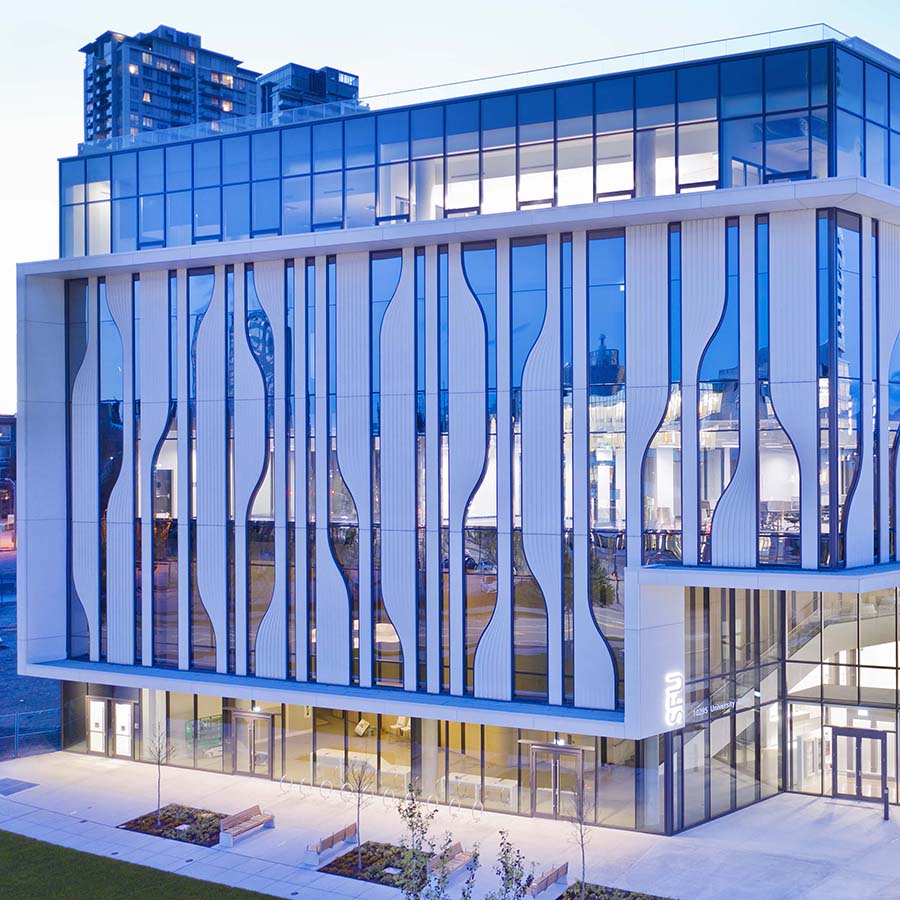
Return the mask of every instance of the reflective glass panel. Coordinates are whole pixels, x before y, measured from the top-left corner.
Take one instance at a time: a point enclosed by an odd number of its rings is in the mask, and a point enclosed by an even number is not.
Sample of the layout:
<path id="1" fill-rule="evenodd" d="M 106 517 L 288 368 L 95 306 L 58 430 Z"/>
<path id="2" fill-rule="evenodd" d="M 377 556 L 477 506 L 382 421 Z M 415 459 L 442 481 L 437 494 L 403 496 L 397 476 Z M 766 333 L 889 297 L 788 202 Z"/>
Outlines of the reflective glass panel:
<path id="1" fill-rule="evenodd" d="M 60 165 L 60 202 L 64 204 L 79 202 L 83 202 L 85 198 L 85 161 L 81 159 L 64 161 Z"/>
<path id="2" fill-rule="evenodd" d="M 636 126 L 640 128 L 674 124 L 675 80 L 674 71 L 664 71 L 637 76 L 636 81 Z"/>
<path id="3" fill-rule="evenodd" d="M 762 58 L 751 58 L 722 62 L 720 69 L 721 91 L 721 114 L 723 118 L 756 114 L 762 112 Z"/>
<path id="4" fill-rule="evenodd" d="M 593 131 L 593 84 L 586 83 L 557 88 L 556 96 L 557 138 L 579 137 L 591 135 Z"/>
<path id="5" fill-rule="evenodd" d="M 164 190 L 163 149 L 151 149 L 139 152 L 139 188 L 141 194 L 149 194 L 160 193 Z M 190 145 L 186 145 L 188 154 L 190 152 Z"/>
<path id="6" fill-rule="evenodd" d="M 252 186 L 252 229 L 254 233 L 277 233 L 280 227 L 280 182 L 276 179 L 266 181 L 254 182 Z"/>
<path id="7" fill-rule="evenodd" d="M 343 218 L 342 193 L 342 176 L 340 172 L 318 175 L 314 177 L 313 200 L 313 225 L 318 226 L 341 226 Z"/>
<path id="8" fill-rule="evenodd" d="M 277 131 L 268 131 L 251 134 L 251 161 L 252 179 L 257 180 L 279 177 L 279 135 Z"/>
<path id="9" fill-rule="evenodd" d="M 137 198 L 133 197 L 114 201 L 112 203 L 113 227 L 113 241 L 112 248 L 113 252 L 123 252 L 137 249 Z"/>
<path id="10" fill-rule="evenodd" d="M 250 141 L 248 136 L 243 135 L 222 140 L 222 179 L 225 184 L 248 181 L 250 177 Z"/>
<path id="11" fill-rule="evenodd" d="M 721 126 L 721 183 L 722 187 L 741 186 L 759 184 L 763 181 L 762 163 L 763 157 L 763 143 L 762 118 L 756 117 L 725 122 Z"/>
<path id="12" fill-rule="evenodd" d="M 596 137 L 596 193 L 598 197 L 613 194 L 631 193 L 634 188 L 634 164 L 633 153 L 634 139 L 632 131 L 626 133 L 601 136 Z"/>
<path id="13" fill-rule="evenodd" d="M 841 110 L 837 110 L 837 145 L 836 149 L 837 163 L 837 175 L 861 175 L 863 171 L 863 119 Z"/>
<path id="14" fill-rule="evenodd" d="M 836 101 L 839 106 L 858 115 L 863 115 L 863 64 L 861 60 L 841 49 L 837 49 L 835 62 L 836 82 Z"/>
<path id="15" fill-rule="evenodd" d="M 164 237 L 164 208 L 162 195 L 141 196 L 139 210 L 140 220 L 139 224 L 140 236 L 140 242 L 142 246 L 149 246 L 162 244 Z"/>
<path id="16" fill-rule="evenodd" d="M 369 168 L 347 171 L 345 175 L 346 199 L 346 227 L 355 227 L 375 224 L 375 175 L 374 168 Z"/>
<path id="17" fill-rule="evenodd" d="M 693 121 L 715 118 L 717 114 L 717 94 L 718 74 L 716 65 L 695 66 L 677 71 L 678 120 L 683 123 Z"/>
<path id="18" fill-rule="evenodd" d="M 524 92 L 518 95 L 518 139 L 520 144 L 552 140 L 554 136 L 554 102 L 552 89 L 536 91 Z"/>
<path id="19" fill-rule="evenodd" d="M 302 176 L 293 178 L 285 178 L 282 183 L 282 232 L 285 234 L 309 232 L 310 227 L 311 193 L 309 176 Z"/>
<path id="20" fill-rule="evenodd" d="M 166 187 L 169 191 L 190 189 L 192 185 L 192 160 L 190 144 L 184 144 L 165 148 Z M 141 185 L 141 193 L 145 193 L 144 179 L 142 174 Z"/>
<path id="21" fill-rule="evenodd" d="M 713 122 L 678 127 L 678 168 L 679 186 L 702 183 L 717 182 L 719 169 L 718 154 L 718 124 Z"/>
<path id="22" fill-rule="evenodd" d="M 192 241 L 192 191 L 180 191 L 166 194 L 166 244 L 170 246 L 189 245 Z M 152 198 L 141 198 L 142 211 L 147 200 Z M 142 236 L 142 242 L 146 239 Z"/>
<path id="23" fill-rule="evenodd" d="M 413 158 L 438 155 L 443 153 L 443 105 L 438 105 L 411 110 L 411 148 Z"/>
<path id="24" fill-rule="evenodd" d="M 889 181 L 888 164 L 888 130 L 871 122 L 866 122 L 866 149 L 865 172 L 867 178 L 886 185 Z"/>
<path id="25" fill-rule="evenodd" d="M 773 54 L 765 57 L 766 112 L 806 107 L 809 102 L 808 53 L 805 49 L 791 52 Z"/>
<path id="26" fill-rule="evenodd" d="M 377 121 L 378 163 L 385 163 L 403 160 L 407 159 L 409 154 L 409 120 L 407 111 L 379 115 Z"/>
<path id="27" fill-rule="evenodd" d="M 319 172 L 340 169 L 343 163 L 343 138 L 342 123 L 340 121 L 320 124 L 312 128 L 313 164 L 314 171 Z"/>
<path id="28" fill-rule="evenodd" d="M 282 148 L 282 175 L 287 176 L 306 174 L 310 173 L 310 127 L 298 127 L 285 129 L 281 132 Z"/>
<path id="29" fill-rule="evenodd" d="M 219 238 L 220 234 L 220 188 L 207 188 L 194 191 L 194 240 Z"/>
<path id="30" fill-rule="evenodd" d="M 514 94 L 485 98 L 482 102 L 481 120 L 482 124 L 482 147 L 486 149 L 496 147 L 511 146 L 516 143 L 516 99 Z"/>
<path id="31" fill-rule="evenodd" d="M 194 187 L 203 188 L 218 185 L 220 181 L 220 143 L 217 139 L 213 141 L 201 141 L 193 144 L 193 161 Z"/>
<path id="32" fill-rule="evenodd" d="M 250 237 L 250 211 L 249 184 L 242 184 L 228 185 L 223 188 L 223 239 L 228 240 L 235 240 Z"/>
<path id="33" fill-rule="evenodd" d="M 595 88 L 596 130 L 598 134 L 627 130 L 634 127 L 634 91 L 633 80 L 630 76 L 621 78 L 607 79 L 597 82 Z"/>
<path id="34" fill-rule="evenodd" d="M 478 101 L 467 101 L 449 104 L 445 107 L 446 149 L 448 153 L 464 152 L 478 148 L 479 132 L 479 116 Z"/>
<path id="35" fill-rule="evenodd" d="M 87 201 L 109 200 L 110 196 L 110 158 L 106 156 L 96 156 L 87 158 L 86 176 L 87 186 Z"/>
<path id="36" fill-rule="evenodd" d="M 375 121 L 374 116 L 348 119 L 345 123 L 345 154 L 347 168 L 374 165 Z"/>
<path id="37" fill-rule="evenodd" d="M 874 65 L 867 63 L 865 67 L 865 114 L 867 118 L 883 125 L 888 125 L 888 77 L 885 71 Z"/>
<path id="38" fill-rule="evenodd" d="M 129 197 L 137 194 L 137 153 L 120 153 L 112 156 L 112 194 L 114 198 L 121 197 Z"/>

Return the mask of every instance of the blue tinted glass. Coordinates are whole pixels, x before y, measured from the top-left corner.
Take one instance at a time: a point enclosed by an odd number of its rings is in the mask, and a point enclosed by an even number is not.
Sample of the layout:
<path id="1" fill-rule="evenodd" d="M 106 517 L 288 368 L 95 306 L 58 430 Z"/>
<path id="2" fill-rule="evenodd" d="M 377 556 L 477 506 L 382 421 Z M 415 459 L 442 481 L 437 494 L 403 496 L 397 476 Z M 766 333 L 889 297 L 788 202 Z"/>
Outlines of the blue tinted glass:
<path id="1" fill-rule="evenodd" d="M 751 58 L 723 62 L 720 67 L 721 93 L 721 117 L 730 117 L 760 113 L 762 109 L 762 58 Z"/>
<path id="2" fill-rule="evenodd" d="M 379 115 L 377 122 L 378 159 L 380 163 L 404 160 L 408 158 L 409 121 L 408 112 L 401 112 Z"/>
<path id="3" fill-rule="evenodd" d="M 765 58 L 766 111 L 774 111 L 806 107 L 809 103 L 808 54 L 806 50 L 773 54 Z"/>
<path id="4" fill-rule="evenodd" d="M 343 220 L 342 174 L 338 172 L 315 176 L 313 190 L 313 223 L 315 227 L 341 227 Z"/>
<path id="5" fill-rule="evenodd" d="M 768 260 L 769 254 L 768 221 L 758 221 L 756 227 L 756 290 L 757 312 L 757 377 L 765 379 L 769 377 L 769 282 L 768 278 L 769 266 Z"/>
<path id="6" fill-rule="evenodd" d="M 345 137 L 346 163 L 347 167 L 368 166 L 373 165 L 374 161 L 375 123 L 374 117 L 352 118 L 345 122 Z"/>
<path id="7" fill-rule="evenodd" d="M 346 227 L 357 227 L 375 224 L 375 178 L 374 167 L 354 170 L 348 170 L 345 174 L 345 192 L 346 198 L 345 223 Z"/>
<path id="8" fill-rule="evenodd" d="M 109 200 L 110 196 L 110 156 L 92 156 L 87 159 L 86 173 L 87 201 Z"/>
<path id="9" fill-rule="evenodd" d="M 681 316 L 682 307 L 681 286 L 681 235 L 680 228 L 671 228 L 669 234 L 668 260 L 669 264 L 669 352 L 670 382 L 680 382 L 682 377 L 681 366 L 682 339 Z"/>
<path id="10" fill-rule="evenodd" d="M 339 169 L 343 166 L 343 135 L 341 122 L 332 122 L 318 125 L 313 127 L 313 163 L 314 171 L 325 171 Z"/>
<path id="11" fill-rule="evenodd" d="M 525 364 L 542 328 L 546 312 L 546 245 L 544 239 L 515 241 L 511 248 L 511 303 L 512 389 L 521 389 Z"/>
<path id="12" fill-rule="evenodd" d="M 561 241 L 560 250 L 562 319 L 562 384 L 567 393 L 573 388 L 573 286 L 572 257 L 573 253 L 571 236 L 563 236 Z"/>
<path id="13" fill-rule="evenodd" d="M 194 240 L 214 239 L 220 237 L 220 188 L 206 188 L 193 191 L 194 212 Z"/>
<path id="14" fill-rule="evenodd" d="M 105 283 L 101 281 L 98 286 L 99 302 L 99 349 L 100 353 L 99 374 L 99 398 L 102 403 L 124 400 L 124 375 L 123 342 L 118 326 L 112 316 L 108 304 Z M 121 409 L 102 417 L 101 427 L 102 437 L 111 438 L 108 429 L 116 428 L 120 442 L 122 424 Z"/>
<path id="15" fill-rule="evenodd" d="M 596 129 L 598 133 L 605 133 L 632 129 L 634 122 L 634 86 L 632 77 L 605 79 L 597 82 L 595 88 Z"/>
<path id="16" fill-rule="evenodd" d="M 249 184 L 243 183 L 230 185 L 223 188 L 223 239 L 228 240 L 235 240 L 250 237 L 250 213 Z"/>
<path id="17" fill-rule="evenodd" d="M 228 184 L 249 181 L 250 175 L 250 148 L 249 137 L 245 135 L 222 140 L 222 167 L 223 183 Z"/>
<path id="18" fill-rule="evenodd" d="M 888 77 L 886 72 L 876 66 L 867 63 L 865 67 L 865 113 L 867 118 L 883 125 L 888 125 Z"/>
<path id="19" fill-rule="evenodd" d="M 112 207 L 112 252 L 132 251 L 137 249 L 137 198 L 127 198 L 123 199 L 113 200 Z"/>
<path id="20" fill-rule="evenodd" d="M 830 304 L 831 288 L 829 276 L 830 272 L 830 250 L 829 246 L 830 224 L 828 211 L 820 211 L 817 216 L 817 332 L 818 354 L 818 373 L 821 378 L 829 375 L 830 331 Z"/>
<path id="21" fill-rule="evenodd" d="M 765 121 L 766 139 L 766 173 L 769 180 L 785 176 L 807 178 L 809 170 L 809 115 L 789 114 L 767 116 Z"/>
<path id="22" fill-rule="evenodd" d="M 716 330 L 703 353 L 700 366 L 699 381 L 710 382 L 739 378 L 738 362 L 739 356 L 739 292 L 739 233 L 737 224 L 729 224 L 726 230 L 726 287 L 725 308 Z"/>
<path id="23" fill-rule="evenodd" d="M 863 120 L 842 110 L 837 110 L 837 175 L 861 175 L 863 171 Z"/>
<path id="24" fill-rule="evenodd" d="M 890 182 L 891 186 L 900 187 L 900 135 L 891 131 L 890 138 L 890 149 L 891 153 L 890 157 L 891 163 Z"/>
<path id="25" fill-rule="evenodd" d="M 190 189 L 192 185 L 192 168 L 191 147 L 190 143 L 166 148 L 165 154 L 166 174 L 166 186 L 169 191 Z M 141 193 L 144 193 L 143 181 L 142 177 Z"/>
<path id="26" fill-rule="evenodd" d="M 889 180 L 888 163 L 888 130 L 870 122 L 866 126 L 865 163 L 865 174 L 867 178 L 880 183 L 887 184 Z"/>
<path id="27" fill-rule="evenodd" d="M 890 82 L 890 125 L 893 130 L 900 131 L 900 78 L 891 75 Z"/>
<path id="28" fill-rule="evenodd" d="M 674 106 L 675 98 L 675 82 L 674 71 L 666 71 L 637 76 L 636 81 L 636 124 L 638 128 L 653 126 L 674 124 L 675 118 Z"/>
<path id="29" fill-rule="evenodd" d="M 220 144 L 218 140 L 198 142 L 194 144 L 193 168 L 194 172 L 194 187 L 208 187 L 218 185 L 220 181 Z"/>
<path id="30" fill-rule="evenodd" d="M 716 118 L 717 113 L 718 77 L 717 66 L 713 65 L 688 67 L 677 71 L 678 121 L 685 122 Z"/>
<path id="31" fill-rule="evenodd" d="M 252 183 L 252 229 L 254 233 L 277 233 L 280 227 L 280 183 L 278 179 Z"/>
<path id="32" fill-rule="evenodd" d="M 479 114 L 478 101 L 463 102 L 448 104 L 445 109 L 446 121 L 446 151 L 450 153 L 478 149 Z"/>
<path id="33" fill-rule="evenodd" d="M 721 187 L 743 186 L 763 183 L 763 134 L 761 117 L 722 122 L 721 127 L 721 146 L 720 151 Z"/>
<path id="34" fill-rule="evenodd" d="M 518 95 L 518 109 L 519 141 L 525 143 L 552 140 L 554 128 L 554 95 L 552 90 L 541 90 L 522 93 Z"/>
<path id="35" fill-rule="evenodd" d="M 584 83 L 558 88 L 556 94 L 557 137 L 561 138 L 590 135 L 593 131 L 593 83 Z"/>
<path id="36" fill-rule="evenodd" d="M 166 246 L 173 246 L 188 245 L 192 243 L 192 191 L 182 191 L 166 194 Z M 145 203 L 145 198 L 142 198 L 141 203 Z"/>
<path id="37" fill-rule="evenodd" d="M 140 197 L 140 219 L 139 224 L 140 242 L 142 246 L 162 245 L 164 240 L 164 204 L 162 195 Z"/>
<path id="38" fill-rule="evenodd" d="M 294 178 L 285 178 L 282 183 L 282 230 L 284 234 L 299 233 L 307 233 L 310 229 L 311 198 L 310 179 L 308 175 Z"/>
<path id="39" fill-rule="evenodd" d="M 142 150 L 139 154 L 139 188 L 141 194 L 149 194 L 160 193 L 164 190 L 163 149 Z"/>
<path id="40" fill-rule="evenodd" d="M 483 148 L 490 148 L 515 145 L 516 139 L 516 98 L 514 94 L 508 94 L 490 98 L 485 98 L 482 102 L 481 114 L 482 144 Z"/>
<path id="41" fill-rule="evenodd" d="M 813 106 L 822 105 L 828 102 L 828 89 L 830 58 L 830 47 L 819 47 L 810 50 L 810 74 L 811 102 Z"/>
<path id="42" fill-rule="evenodd" d="M 371 281 L 371 391 L 377 394 L 380 390 L 381 363 L 380 359 L 381 337 L 381 327 L 386 310 L 397 289 L 402 269 L 402 256 L 396 252 L 374 255 L 370 261 Z M 373 424 L 377 433 L 378 424 L 377 420 Z"/>
<path id="43" fill-rule="evenodd" d="M 838 105 L 852 112 L 863 115 L 863 64 L 861 60 L 843 50 L 837 49 L 836 54 L 836 101 Z"/>
<path id="44" fill-rule="evenodd" d="M 862 377 L 861 354 L 861 283 L 860 274 L 861 242 L 859 220 L 854 216 L 839 211 L 837 215 L 836 232 L 837 244 L 835 258 L 838 266 L 837 281 L 839 288 L 840 313 L 837 340 L 837 353 L 839 361 L 838 371 L 840 375 L 858 379 Z"/>
<path id="45" fill-rule="evenodd" d="M 274 131 L 256 133 L 252 134 L 251 159 L 251 172 L 253 180 L 258 180 L 279 177 L 279 133 Z"/>
<path id="46" fill-rule="evenodd" d="M 438 155 L 443 152 L 443 106 L 437 105 L 412 110 L 411 118 L 412 157 L 420 157 Z"/>
<path id="47" fill-rule="evenodd" d="M 60 165 L 60 202 L 64 204 L 68 203 L 83 202 L 85 198 L 85 161 L 81 159 L 63 161 Z"/>
<path id="48" fill-rule="evenodd" d="M 487 390 L 492 391 L 496 390 L 497 357 L 496 352 L 497 315 L 496 308 L 496 250 L 494 246 L 476 245 L 463 245 L 463 269 L 468 285 L 478 302 L 485 321 L 486 332 L 487 376 Z"/>
<path id="49" fill-rule="evenodd" d="M 282 131 L 282 172 L 283 176 L 306 174 L 310 172 L 311 155 L 310 150 L 310 128 L 306 127 L 286 129 Z"/>
<path id="50" fill-rule="evenodd" d="M 112 156 L 112 197 L 129 197 L 137 194 L 137 153 L 121 153 Z"/>
<path id="51" fill-rule="evenodd" d="M 619 232 L 590 238 L 588 245 L 588 344 L 590 377 L 590 384 L 617 384 L 622 382 L 625 363 L 625 238 Z"/>

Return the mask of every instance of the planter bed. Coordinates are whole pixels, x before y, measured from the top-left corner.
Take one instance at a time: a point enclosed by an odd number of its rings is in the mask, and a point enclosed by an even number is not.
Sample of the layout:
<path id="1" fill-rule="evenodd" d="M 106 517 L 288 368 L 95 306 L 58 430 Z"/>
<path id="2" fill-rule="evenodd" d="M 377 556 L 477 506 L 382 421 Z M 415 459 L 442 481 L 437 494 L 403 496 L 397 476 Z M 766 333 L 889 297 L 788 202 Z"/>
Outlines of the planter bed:
<path id="1" fill-rule="evenodd" d="M 393 872 L 384 870 L 401 869 L 404 850 L 398 846 L 388 843 L 368 841 L 362 844 L 362 870 L 357 869 L 358 854 L 355 847 L 341 855 L 319 869 L 320 872 L 344 876 L 363 881 L 394 887 L 398 886 L 397 875 Z"/>
<path id="2" fill-rule="evenodd" d="M 589 883 L 585 883 L 585 900 L 668 900 L 668 898 L 622 889 L 607 887 Z M 580 880 L 568 886 L 557 900 L 580 900 Z"/>
<path id="3" fill-rule="evenodd" d="M 177 804 L 170 804 L 160 809 L 160 823 L 157 825 L 157 812 L 154 810 L 118 826 L 123 829 L 181 841 L 207 847 L 215 846 L 219 842 L 220 822 L 225 816 L 224 814 Z"/>

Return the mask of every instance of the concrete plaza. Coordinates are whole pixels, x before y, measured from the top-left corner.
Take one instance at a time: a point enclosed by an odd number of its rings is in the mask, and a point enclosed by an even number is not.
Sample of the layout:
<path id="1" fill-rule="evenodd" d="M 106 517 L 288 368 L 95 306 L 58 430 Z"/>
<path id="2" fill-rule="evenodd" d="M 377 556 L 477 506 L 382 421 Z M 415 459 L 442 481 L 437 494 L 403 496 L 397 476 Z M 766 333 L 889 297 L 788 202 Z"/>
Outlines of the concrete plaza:
<path id="1" fill-rule="evenodd" d="M 291 788 L 274 782 L 171 768 L 163 771 L 163 803 L 178 802 L 229 814 L 257 803 L 276 816 L 276 829 L 260 831 L 237 842 L 233 850 L 209 849 L 115 829 L 116 825 L 155 808 L 155 768 L 149 765 L 68 753 L 56 753 L 0 763 L 0 777 L 32 782 L 34 786 L 0 798 L 0 828 L 72 848 L 277 896 L 319 900 L 353 897 L 399 899 L 399 891 L 300 868 L 305 845 L 353 821 L 353 808 L 336 792 Z M 596 828 L 590 830 L 588 881 L 686 900 L 761 898 L 900 898 L 900 810 L 886 823 L 878 806 L 783 794 L 758 805 L 670 838 Z M 441 808 L 435 820 L 435 833 L 449 830 L 467 847 L 477 840 L 482 848 L 482 867 L 478 879 L 479 897 L 498 884 L 491 870 L 499 843 L 498 831 L 503 827 L 538 871 L 568 859 L 571 880 L 576 879 L 578 853 L 567 823 L 483 813 L 479 818 Z M 395 803 L 375 797 L 363 813 L 362 839 L 397 841 L 402 832 Z M 563 891 L 561 885 L 540 895 L 551 900 Z M 458 893 L 463 877 L 458 875 L 453 882 Z"/>

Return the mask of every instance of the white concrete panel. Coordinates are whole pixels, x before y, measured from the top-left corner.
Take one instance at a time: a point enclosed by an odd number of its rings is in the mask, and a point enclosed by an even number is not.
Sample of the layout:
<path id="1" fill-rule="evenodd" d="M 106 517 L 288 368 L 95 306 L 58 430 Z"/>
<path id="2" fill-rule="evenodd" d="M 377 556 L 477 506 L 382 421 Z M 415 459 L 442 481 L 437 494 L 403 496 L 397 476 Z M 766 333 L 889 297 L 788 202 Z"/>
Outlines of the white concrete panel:
<path id="1" fill-rule="evenodd" d="M 858 473 L 849 501 L 849 508 L 846 513 L 845 547 L 847 567 L 874 564 L 874 464 L 873 430 L 874 426 L 873 341 L 873 285 L 870 268 L 871 252 L 871 217 L 862 217 L 861 250 L 862 274 L 861 283 L 862 373 L 860 428 L 860 452 Z"/>
<path id="2" fill-rule="evenodd" d="M 214 287 L 211 301 L 199 327 L 196 345 L 196 503 L 197 585 L 201 602 L 210 620 L 216 647 L 216 671 L 227 672 L 228 649 L 227 632 L 227 536 L 226 531 L 228 486 L 226 448 L 225 270 L 223 266 L 216 266 Z"/>
<path id="3" fill-rule="evenodd" d="M 642 481 L 643 463 L 647 449 L 665 414 L 669 396 L 668 265 L 668 229 L 664 223 L 626 229 L 626 394 L 626 516 L 628 565 L 640 565 L 642 542 Z"/>
<path id="4" fill-rule="evenodd" d="M 275 349 L 274 422 L 273 482 L 275 499 L 275 559 L 273 597 L 258 630 L 255 650 L 256 674 L 261 677 L 283 679 L 287 677 L 287 626 L 288 622 L 287 521 L 287 420 L 286 391 L 288 383 L 286 348 L 285 265 L 283 259 L 256 262 L 254 266 L 255 283 L 260 302 L 272 328 Z"/>
<path id="5" fill-rule="evenodd" d="M 588 402 L 588 368 L 587 257 L 586 232 L 573 233 L 573 523 L 574 539 L 573 556 L 574 578 L 574 680 L 575 706 L 602 709 L 614 708 L 616 700 L 616 676 L 612 651 L 598 629 L 591 607 L 589 525 L 589 474 L 588 467 L 589 445 Z"/>
<path id="6" fill-rule="evenodd" d="M 683 561 L 685 565 L 697 565 L 699 549 L 698 494 L 698 457 L 697 386 L 699 365 L 704 351 L 717 326 L 724 307 L 725 295 L 725 220 L 720 218 L 683 222 L 682 227 L 682 377 L 682 527 Z"/>
<path id="7" fill-rule="evenodd" d="M 756 352 L 755 221 L 753 216 L 743 216 L 739 222 L 739 313 L 740 359 L 739 430 L 740 448 L 737 466 L 715 509 L 712 525 L 711 561 L 713 566 L 754 567 L 757 563 L 758 506 L 757 501 L 757 465 Z"/>
<path id="8" fill-rule="evenodd" d="M 769 227 L 770 249 L 770 387 L 774 411 L 797 452 L 800 474 L 801 547 L 801 568 L 818 568 L 819 515 L 818 511 L 817 356 L 816 305 L 816 226 L 814 210 L 771 214 Z"/>
<path id="9" fill-rule="evenodd" d="M 337 263 L 336 367 L 337 373 L 337 457 L 342 476 L 356 506 L 359 529 L 359 604 L 359 681 L 361 687 L 371 686 L 373 665 L 373 633 L 371 511 L 372 484 L 371 480 L 370 319 L 370 278 L 368 253 L 355 253 L 338 256 Z"/>
<path id="10" fill-rule="evenodd" d="M 190 519 L 191 515 L 190 430 L 189 397 L 188 379 L 190 360 L 190 341 L 187 324 L 189 320 L 187 270 L 180 267 L 176 273 L 176 345 L 179 363 L 176 370 L 177 390 L 177 477 L 177 520 L 178 558 L 177 562 L 178 628 L 178 667 L 182 670 L 188 669 L 190 662 L 189 638 L 190 634 Z"/>
<path id="11" fill-rule="evenodd" d="M 294 404 L 293 408 L 294 428 L 293 484 L 294 498 L 294 571 L 296 680 L 308 681 L 308 631 L 310 608 L 308 577 L 309 565 L 308 528 L 309 516 L 315 512 L 309 509 L 308 480 L 315 481 L 315 473 L 308 470 L 308 434 L 307 430 L 308 412 L 307 381 L 308 374 L 307 319 L 306 274 L 305 259 L 299 258 L 294 260 L 294 322 L 292 356 L 294 371 Z"/>
<path id="12" fill-rule="evenodd" d="M 548 654 L 548 697 L 550 704 L 561 704 L 563 696 L 562 671 L 563 636 L 562 631 L 562 548 L 560 534 L 562 523 L 562 459 L 561 368 L 560 251 L 558 234 L 547 238 L 547 305 L 541 331 L 525 362 L 522 380 L 522 420 L 521 431 L 522 453 L 522 533 L 524 550 L 530 568 L 542 592 L 547 612 Z"/>
<path id="13" fill-rule="evenodd" d="M 465 577 L 463 525 L 468 502 L 480 479 L 485 463 L 487 442 L 485 364 L 486 338 L 484 321 L 479 304 L 469 288 L 462 269 L 460 243 L 449 245 L 449 448 L 449 574 L 450 596 L 449 622 L 450 638 L 450 693 L 462 695 L 465 675 L 463 665 L 465 653 L 464 610 Z"/>
<path id="14" fill-rule="evenodd" d="M 440 605 L 443 576 L 441 562 L 440 533 L 441 521 L 440 498 L 439 345 L 439 308 L 437 290 L 437 246 L 426 246 L 425 257 L 426 348 L 425 352 L 426 382 L 425 460 L 426 476 L 425 492 L 426 508 L 426 684 L 429 693 L 439 693 L 441 676 L 440 655 L 441 636 Z"/>
<path id="15" fill-rule="evenodd" d="M 112 275 L 106 279 L 106 293 L 109 310 L 122 342 L 123 379 L 122 428 L 122 460 L 117 479 L 111 490 L 107 507 L 106 556 L 107 660 L 112 663 L 133 664 L 135 653 L 134 638 L 135 584 L 134 379 L 132 279 L 130 275 Z"/>
<path id="16" fill-rule="evenodd" d="M 380 446 L 381 586 L 385 610 L 397 633 L 403 658 L 403 683 L 406 690 L 417 690 L 416 582 L 417 558 L 416 527 L 416 408 L 415 355 L 402 350 L 415 347 L 415 268 L 414 251 L 408 248 L 403 254 L 400 280 L 383 318 L 380 337 L 381 381 Z"/>
<path id="17" fill-rule="evenodd" d="M 474 694 L 479 697 L 509 701 L 512 697 L 512 489 L 512 465 L 510 383 L 511 365 L 510 326 L 510 246 L 508 238 L 497 241 L 497 423 L 496 451 L 497 505 L 497 588 L 495 608 L 477 646 L 474 661 Z"/>
<path id="18" fill-rule="evenodd" d="M 265 388 L 260 370 L 249 344 L 247 328 L 247 309 L 244 265 L 236 264 L 234 275 L 234 445 L 233 449 L 234 471 L 234 580 L 235 602 L 235 665 L 237 675 L 247 674 L 249 643 L 248 610 L 249 584 L 247 539 L 248 535 L 247 521 L 253 498 L 263 476 L 266 460 Z"/>
<path id="19" fill-rule="evenodd" d="M 882 561 L 889 560 L 889 536 L 890 520 L 897 521 L 896 499 L 900 497 L 900 472 L 896 466 L 891 470 L 891 448 L 898 436 L 890 430 L 889 415 L 889 393 L 890 361 L 895 346 L 900 340 L 900 226 L 880 221 L 879 226 L 879 357 L 880 435 L 879 460 L 881 475 L 880 481 L 882 494 L 880 532 Z M 889 486 L 892 481 L 895 487 L 895 509 L 891 509 Z"/>
<path id="20" fill-rule="evenodd" d="M 71 563 L 74 586 L 85 613 L 89 634 L 89 654 L 92 662 L 100 659 L 99 561 L 99 524 L 98 515 L 99 469 L 98 392 L 99 365 L 97 279 L 92 276 L 89 280 L 87 342 L 85 357 L 74 379 L 70 415 L 71 441 Z"/>
<path id="21" fill-rule="evenodd" d="M 316 544 L 315 630 L 316 678 L 318 682 L 346 685 L 350 683 L 350 598 L 341 572 L 332 551 L 328 525 L 329 517 L 329 486 L 328 463 L 329 447 L 328 382 L 328 320 L 326 285 L 327 269 L 325 257 L 316 257 L 316 432 Z"/>
<path id="22" fill-rule="evenodd" d="M 142 665 L 152 665 L 153 621 L 154 542 L 153 499 L 153 469 L 158 450 L 168 430 L 171 410 L 170 396 L 169 331 L 170 326 L 168 273 L 164 270 L 141 273 L 140 377 L 141 381 L 141 454 L 140 465 L 141 553 Z"/>

